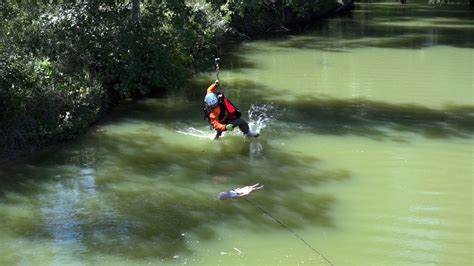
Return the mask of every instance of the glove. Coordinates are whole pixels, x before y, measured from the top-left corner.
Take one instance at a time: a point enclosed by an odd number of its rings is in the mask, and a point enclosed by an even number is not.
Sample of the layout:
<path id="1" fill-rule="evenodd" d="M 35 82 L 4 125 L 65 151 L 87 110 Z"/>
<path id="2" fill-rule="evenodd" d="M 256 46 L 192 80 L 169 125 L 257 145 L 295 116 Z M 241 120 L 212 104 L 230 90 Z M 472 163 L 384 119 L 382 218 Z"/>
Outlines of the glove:
<path id="1" fill-rule="evenodd" d="M 227 124 L 226 126 L 226 130 L 229 131 L 233 131 L 234 127 L 234 125 L 232 124 Z"/>

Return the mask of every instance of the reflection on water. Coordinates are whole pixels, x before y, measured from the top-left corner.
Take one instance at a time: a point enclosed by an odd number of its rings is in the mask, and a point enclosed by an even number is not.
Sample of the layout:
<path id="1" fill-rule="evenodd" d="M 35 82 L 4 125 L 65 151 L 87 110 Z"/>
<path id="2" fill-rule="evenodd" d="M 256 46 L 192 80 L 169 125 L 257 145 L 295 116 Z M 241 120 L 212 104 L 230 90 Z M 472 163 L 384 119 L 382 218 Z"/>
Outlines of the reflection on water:
<path id="1" fill-rule="evenodd" d="M 250 158 L 257 158 L 261 156 L 262 156 L 263 150 L 263 145 L 259 142 L 252 142 L 250 143 L 249 152 Z"/>
<path id="2" fill-rule="evenodd" d="M 239 106 L 252 129 L 261 133 L 258 139 L 245 139 L 240 132 L 233 132 L 216 141 L 211 140 L 214 133 L 201 117 L 202 94 L 209 82 L 209 77 L 197 78 L 184 97 L 129 102 L 117 107 L 111 118 L 79 140 L 55 147 L 37 157 L 0 169 L 0 265 L 25 264 L 43 265 L 60 264 L 130 264 L 271 265 L 327 265 L 291 233 L 248 202 L 241 200 L 218 201 L 218 192 L 259 182 L 266 187 L 262 190 L 248 198 L 303 238 L 336 265 L 354 265 L 472 264 L 472 152 L 474 132 L 472 94 L 472 13 L 429 10 L 421 6 L 400 7 L 393 4 L 360 6 L 352 17 L 330 20 L 308 34 L 253 42 L 240 47 L 234 54 L 225 55 L 221 76 L 227 93 Z M 443 19 L 429 19 L 434 13 Z"/>
<path id="3" fill-rule="evenodd" d="M 87 222 L 82 220 L 80 216 L 87 215 L 90 210 L 83 207 L 84 201 L 98 196 L 95 184 L 95 170 L 85 163 L 74 177 L 70 178 L 64 177 L 60 175 L 56 175 L 53 179 L 57 180 L 56 184 L 51 190 L 55 192 L 45 195 L 43 194 L 39 195 L 39 201 L 42 206 L 41 211 L 45 225 L 44 226 L 51 238 L 54 257 L 52 263 L 61 264 L 66 262 L 70 263 L 71 258 L 75 263 L 81 262 L 77 257 L 74 261 L 74 256 L 87 251 L 87 247 L 82 242 L 85 232 L 81 228 Z"/>
<path id="4" fill-rule="evenodd" d="M 59 154 L 47 162 L 37 161 L 42 166 L 35 171 L 39 176 L 61 171 L 62 175 L 46 178 L 47 185 L 36 192 L 43 222 L 40 229 L 47 231 L 40 240 L 50 247 L 51 256 L 47 261 L 53 263 L 70 263 L 83 261 L 86 257 L 108 255 L 111 261 L 129 258 L 148 261 L 175 260 L 191 262 L 201 243 L 211 243 L 220 237 L 219 225 L 224 224 L 237 226 L 268 233 L 278 229 L 278 225 L 244 202 L 232 201 L 227 204 L 215 200 L 217 192 L 234 187 L 262 182 L 267 186 L 265 192 L 251 197 L 291 227 L 300 229 L 305 223 L 330 226 L 329 210 L 334 201 L 331 195 L 320 195 L 303 190 L 302 183 L 306 185 L 329 181 L 340 175 L 318 170 L 317 159 L 309 157 L 292 158 L 283 151 L 274 150 L 267 154 L 261 152 L 266 142 L 247 141 L 242 137 L 228 137 L 219 142 L 169 131 L 168 139 L 162 142 L 158 139 L 147 142 L 149 149 L 144 149 L 144 143 L 148 137 L 147 133 L 136 135 L 144 127 L 153 132 L 162 126 L 124 125 L 110 124 L 106 130 L 90 135 L 81 145 L 95 144 L 94 163 L 84 163 L 77 159 L 74 148 L 71 152 L 67 147 Z M 285 167 L 280 169 L 271 167 L 285 162 Z M 299 201 L 297 197 L 305 197 L 311 204 Z M 293 176 L 302 169 L 307 169 L 299 176 Z M 283 200 L 280 196 L 292 190 Z M 117 145 L 128 148 L 116 150 Z M 78 165 L 70 162 L 78 160 Z"/>
<path id="5" fill-rule="evenodd" d="M 76 186 L 71 188 L 65 188 L 63 184 L 57 184 L 56 188 L 57 192 L 55 199 L 51 202 L 52 206 L 42 208 L 43 217 L 45 224 L 45 228 L 51 236 L 53 242 L 57 244 L 53 247 L 54 252 L 57 257 L 53 263 L 60 263 L 64 260 L 75 254 L 79 254 L 85 251 L 86 247 L 81 243 L 80 239 L 82 233 L 80 229 L 80 221 L 76 220 L 75 217 L 78 212 L 76 209 L 81 200 L 79 197 L 81 187 Z"/>

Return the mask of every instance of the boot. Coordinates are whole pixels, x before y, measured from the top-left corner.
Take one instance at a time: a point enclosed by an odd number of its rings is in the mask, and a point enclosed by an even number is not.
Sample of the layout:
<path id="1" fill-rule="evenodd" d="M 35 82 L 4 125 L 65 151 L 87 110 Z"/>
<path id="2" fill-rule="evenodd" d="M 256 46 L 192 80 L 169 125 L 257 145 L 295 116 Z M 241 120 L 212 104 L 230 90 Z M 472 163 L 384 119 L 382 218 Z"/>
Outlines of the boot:
<path id="1" fill-rule="evenodd" d="M 254 137 L 255 138 L 257 138 L 259 135 L 259 133 L 254 132 L 250 131 L 246 134 L 244 135 L 248 138 Z"/>
<path id="2" fill-rule="evenodd" d="M 217 131 L 215 137 L 214 135 L 214 140 L 215 140 L 219 139 L 222 134 L 222 132 L 221 131 Z"/>

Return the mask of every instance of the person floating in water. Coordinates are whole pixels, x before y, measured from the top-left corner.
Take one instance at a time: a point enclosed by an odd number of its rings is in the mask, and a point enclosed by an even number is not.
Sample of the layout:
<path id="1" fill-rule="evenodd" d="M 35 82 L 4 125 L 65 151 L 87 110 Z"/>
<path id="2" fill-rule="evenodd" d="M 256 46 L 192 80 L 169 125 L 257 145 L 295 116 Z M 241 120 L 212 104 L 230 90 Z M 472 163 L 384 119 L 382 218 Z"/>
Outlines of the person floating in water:
<path id="1" fill-rule="evenodd" d="M 260 183 L 257 183 L 251 186 L 246 186 L 241 188 L 231 189 L 227 191 L 223 192 L 220 192 L 218 197 L 220 200 L 224 200 L 228 198 L 236 199 L 242 197 L 249 195 L 251 192 L 259 190 L 263 188 L 265 186 L 258 184 Z"/>
<path id="2" fill-rule="evenodd" d="M 204 117 L 209 120 L 210 125 L 217 131 L 214 139 L 218 139 L 224 131 L 233 131 L 234 127 L 238 126 L 241 131 L 243 132 L 246 137 L 258 137 L 259 134 L 250 131 L 248 123 L 241 118 L 241 113 L 224 95 L 219 85 L 219 81 L 217 80 L 208 87 L 206 95 L 204 99 L 205 104 L 204 113 Z"/>

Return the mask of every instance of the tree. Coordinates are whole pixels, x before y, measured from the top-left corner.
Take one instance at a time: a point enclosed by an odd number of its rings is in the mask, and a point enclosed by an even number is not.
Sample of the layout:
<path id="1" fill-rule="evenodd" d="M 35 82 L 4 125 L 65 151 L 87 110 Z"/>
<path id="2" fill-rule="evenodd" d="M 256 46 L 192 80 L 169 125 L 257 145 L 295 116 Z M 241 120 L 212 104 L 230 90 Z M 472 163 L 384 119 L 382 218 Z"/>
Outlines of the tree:
<path id="1" fill-rule="evenodd" d="M 133 0 L 132 3 L 132 22 L 136 25 L 138 25 L 140 22 L 140 0 Z"/>

